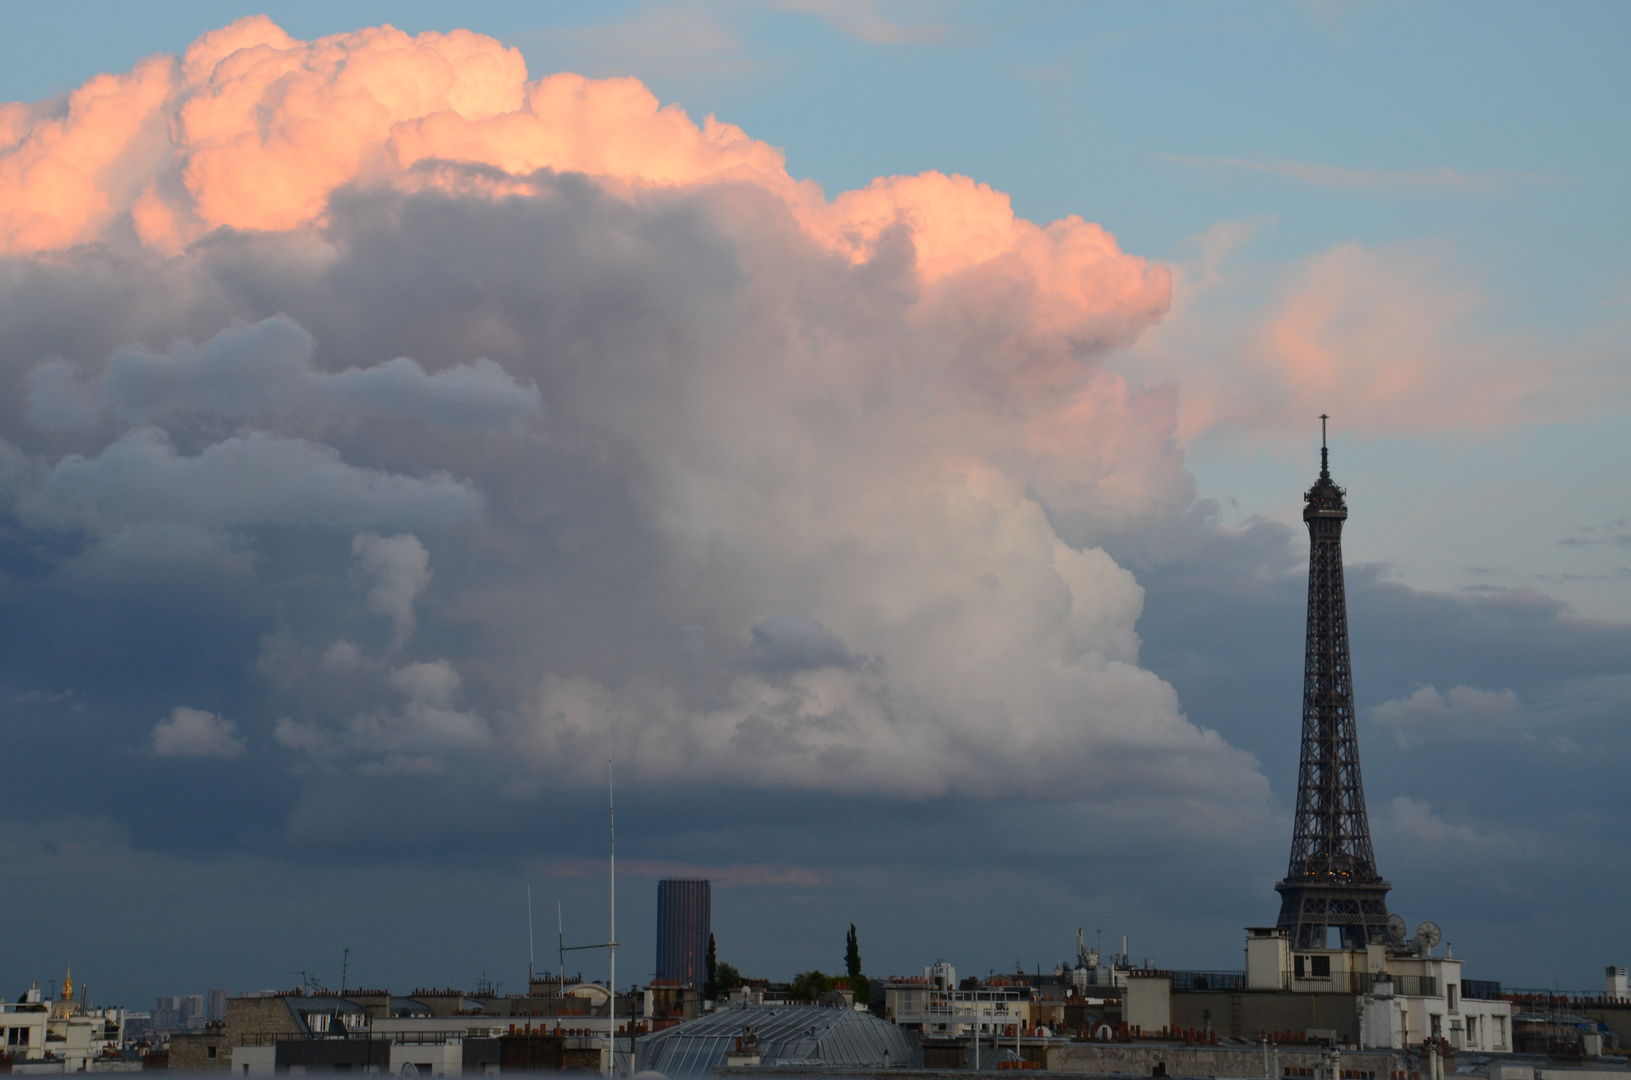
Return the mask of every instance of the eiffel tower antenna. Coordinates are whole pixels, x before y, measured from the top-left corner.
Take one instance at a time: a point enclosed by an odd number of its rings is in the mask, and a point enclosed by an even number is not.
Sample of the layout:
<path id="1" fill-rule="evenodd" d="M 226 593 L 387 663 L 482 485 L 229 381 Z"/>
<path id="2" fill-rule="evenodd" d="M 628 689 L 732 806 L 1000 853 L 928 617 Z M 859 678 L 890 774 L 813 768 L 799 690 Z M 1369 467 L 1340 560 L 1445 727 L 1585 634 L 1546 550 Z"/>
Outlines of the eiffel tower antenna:
<path id="1" fill-rule="evenodd" d="M 1377 872 L 1369 829 L 1358 752 L 1340 534 L 1348 516 L 1344 491 L 1330 479 L 1325 429 L 1328 416 L 1322 415 L 1321 477 L 1305 495 L 1304 520 L 1311 536 L 1299 781 L 1293 840 L 1287 877 L 1275 886 L 1283 899 L 1277 927 L 1288 932 L 1293 949 L 1324 949 L 1330 928 L 1338 930 L 1344 948 L 1357 949 L 1385 940 L 1388 917 L 1385 897 L 1391 887 Z"/>

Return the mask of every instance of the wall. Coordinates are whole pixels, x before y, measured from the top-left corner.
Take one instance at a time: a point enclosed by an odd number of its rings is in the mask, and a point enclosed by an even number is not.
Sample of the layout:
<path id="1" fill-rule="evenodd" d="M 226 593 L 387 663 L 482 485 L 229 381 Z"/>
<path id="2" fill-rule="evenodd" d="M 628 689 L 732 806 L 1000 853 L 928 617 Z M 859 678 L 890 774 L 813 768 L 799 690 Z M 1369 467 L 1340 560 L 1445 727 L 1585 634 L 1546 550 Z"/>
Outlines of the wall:
<path id="1" fill-rule="evenodd" d="M 1621 1047 L 1631 1047 L 1631 1001 L 1621 1001 L 1612 1002 L 1606 1001 L 1589 1004 L 1576 1001 L 1572 1009 L 1591 1019 L 1601 1022 L 1618 1036 Z"/>
<path id="2" fill-rule="evenodd" d="M 1173 1027 L 1210 1029 L 1221 1036 L 1254 1039 L 1263 1031 L 1336 1031 L 1336 1042 L 1357 1045 L 1360 1040 L 1359 996 L 1351 994 L 1262 992 L 1247 991 L 1243 993 L 1176 993 L 1171 996 L 1171 1016 Z"/>
<path id="3" fill-rule="evenodd" d="M 1049 1071 L 1116 1073 L 1150 1076 L 1157 1063 L 1164 1063 L 1167 1073 L 1173 1076 L 1233 1078 L 1263 1078 L 1263 1058 L 1260 1048 L 1209 1047 L 1136 1043 L 1131 1044 L 1051 1042 L 1047 1044 L 1045 1068 Z M 1373 1072 L 1378 1080 L 1387 1080 L 1397 1061 L 1391 1052 L 1342 1052 L 1340 1065 L 1345 1074 L 1350 1071 Z M 1278 1050 L 1278 1067 L 1318 1069 L 1323 1060 L 1319 1050 Z"/>
<path id="4" fill-rule="evenodd" d="M 232 1047 L 223 1028 L 213 1028 L 202 1032 L 172 1033 L 169 1042 L 169 1069 L 190 1073 L 207 1072 L 225 1072 L 230 1069 Z"/>
<path id="5" fill-rule="evenodd" d="M 1173 1026 L 1171 976 L 1132 976 L 1128 977 L 1123 1006 L 1123 1018 L 1125 1023 L 1146 1033 L 1157 1033 Z"/>
<path id="6" fill-rule="evenodd" d="M 1287 940 L 1281 932 L 1262 929 L 1248 929 L 1246 954 L 1247 988 L 1261 990 L 1279 990 L 1286 987 L 1290 966 Z"/>

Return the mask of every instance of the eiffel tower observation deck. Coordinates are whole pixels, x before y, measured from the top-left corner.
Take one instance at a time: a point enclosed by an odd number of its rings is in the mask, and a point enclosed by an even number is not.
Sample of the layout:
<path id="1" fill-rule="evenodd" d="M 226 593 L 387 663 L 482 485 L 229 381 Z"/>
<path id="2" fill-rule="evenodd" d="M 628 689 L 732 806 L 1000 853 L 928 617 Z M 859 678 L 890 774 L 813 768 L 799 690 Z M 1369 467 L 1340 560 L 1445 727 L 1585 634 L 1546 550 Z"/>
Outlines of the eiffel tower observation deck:
<path id="1" fill-rule="evenodd" d="M 1376 870 L 1362 782 L 1356 731 L 1341 543 L 1342 526 L 1348 517 L 1344 491 L 1331 480 L 1322 416 L 1321 470 L 1317 481 L 1307 492 L 1303 517 L 1310 535 L 1310 551 L 1300 765 L 1294 832 L 1287 877 L 1275 886 L 1283 901 L 1276 928 L 1287 933 L 1293 949 L 1326 948 L 1330 928 L 1338 930 L 1343 948 L 1357 949 L 1386 940 L 1388 913 L 1386 899 L 1390 886 Z"/>

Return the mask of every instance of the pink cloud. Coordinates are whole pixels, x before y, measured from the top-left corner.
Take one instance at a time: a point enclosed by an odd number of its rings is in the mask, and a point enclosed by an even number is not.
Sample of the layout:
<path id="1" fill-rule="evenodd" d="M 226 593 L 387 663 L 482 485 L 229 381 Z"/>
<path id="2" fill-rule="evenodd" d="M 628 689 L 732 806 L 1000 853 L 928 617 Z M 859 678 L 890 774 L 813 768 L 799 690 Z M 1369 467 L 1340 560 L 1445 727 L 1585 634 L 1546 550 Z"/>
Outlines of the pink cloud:
<path id="1" fill-rule="evenodd" d="M 1128 370 L 1181 387 L 1179 434 L 1184 441 L 1218 437 L 1260 443 L 1294 431 L 1302 438 L 1312 417 L 1324 412 L 1340 413 L 1343 429 L 1376 437 L 1449 430 L 1486 431 L 1516 423 L 1556 421 L 1624 398 L 1628 384 L 1613 362 L 1613 346 L 1605 341 L 1549 335 L 1505 320 L 1483 285 L 1447 244 L 1430 240 L 1374 246 L 1348 241 L 1288 265 L 1253 264 L 1235 257 L 1253 230 L 1242 223 L 1224 223 L 1199 240 L 1195 261 L 1178 269 L 1176 316 L 1141 339 L 1127 356 Z"/>
<path id="2" fill-rule="evenodd" d="M 881 239 L 897 226 L 910 231 L 923 280 L 934 283 L 978 270 L 990 280 L 963 284 L 955 300 L 1006 304 L 1016 281 L 1038 329 L 1074 334 L 1089 344 L 1125 344 L 1166 311 L 1170 282 L 1165 270 L 1125 254 L 1103 228 L 1072 216 L 1043 227 L 1015 217 L 1007 196 L 966 178 L 935 173 L 886 178 L 829 202 L 816 184 L 789 176 L 782 152 L 711 116 L 700 125 L 631 78 L 592 80 L 568 72 L 530 81 L 520 51 L 469 31 L 411 36 L 387 26 L 301 42 L 259 15 L 200 36 L 179 59 L 154 56 L 125 75 L 101 75 L 70 95 L 63 113 L 9 104 L 0 115 L 0 201 L 0 248 L 16 253 L 105 239 L 128 224 L 144 243 L 172 252 L 216 228 L 286 230 L 318 220 L 332 191 L 347 184 L 456 184 L 451 175 L 414 167 L 443 162 L 489 166 L 519 178 L 540 169 L 583 172 L 628 188 L 731 182 L 755 185 L 779 198 L 811 238 L 859 264 L 875 255 Z"/>

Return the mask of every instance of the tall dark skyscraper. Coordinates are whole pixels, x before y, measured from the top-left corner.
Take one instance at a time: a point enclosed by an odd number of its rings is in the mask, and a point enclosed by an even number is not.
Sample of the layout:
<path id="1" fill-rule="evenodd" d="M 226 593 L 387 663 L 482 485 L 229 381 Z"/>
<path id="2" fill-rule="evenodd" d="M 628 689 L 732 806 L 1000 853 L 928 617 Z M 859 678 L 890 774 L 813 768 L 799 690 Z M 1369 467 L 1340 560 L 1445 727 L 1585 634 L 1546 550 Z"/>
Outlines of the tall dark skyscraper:
<path id="1" fill-rule="evenodd" d="M 711 884 L 707 879 L 665 878 L 658 882 L 656 976 L 658 980 L 702 988 L 706 980 L 706 957 L 711 928 Z"/>
<path id="2" fill-rule="evenodd" d="M 1283 899 L 1277 927 L 1288 932 L 1293 948 L 1325 948 L 1330 927 L 1339 931 L 1343 947 L 1356 949 L 1385 940 L 1388 917 L 1386 895 L 1391 887 L 1376 870 L 1362 783 L 1356 731 L 1340 532 L 1348 515 L 1343 490 L 1330 479 L 1323 416 L 1320 477 L 1305 496 L 1304 518 L 1311 541 L 1299 781 L 1293 841 L 1287 877 L 1275 887 Z"/>

